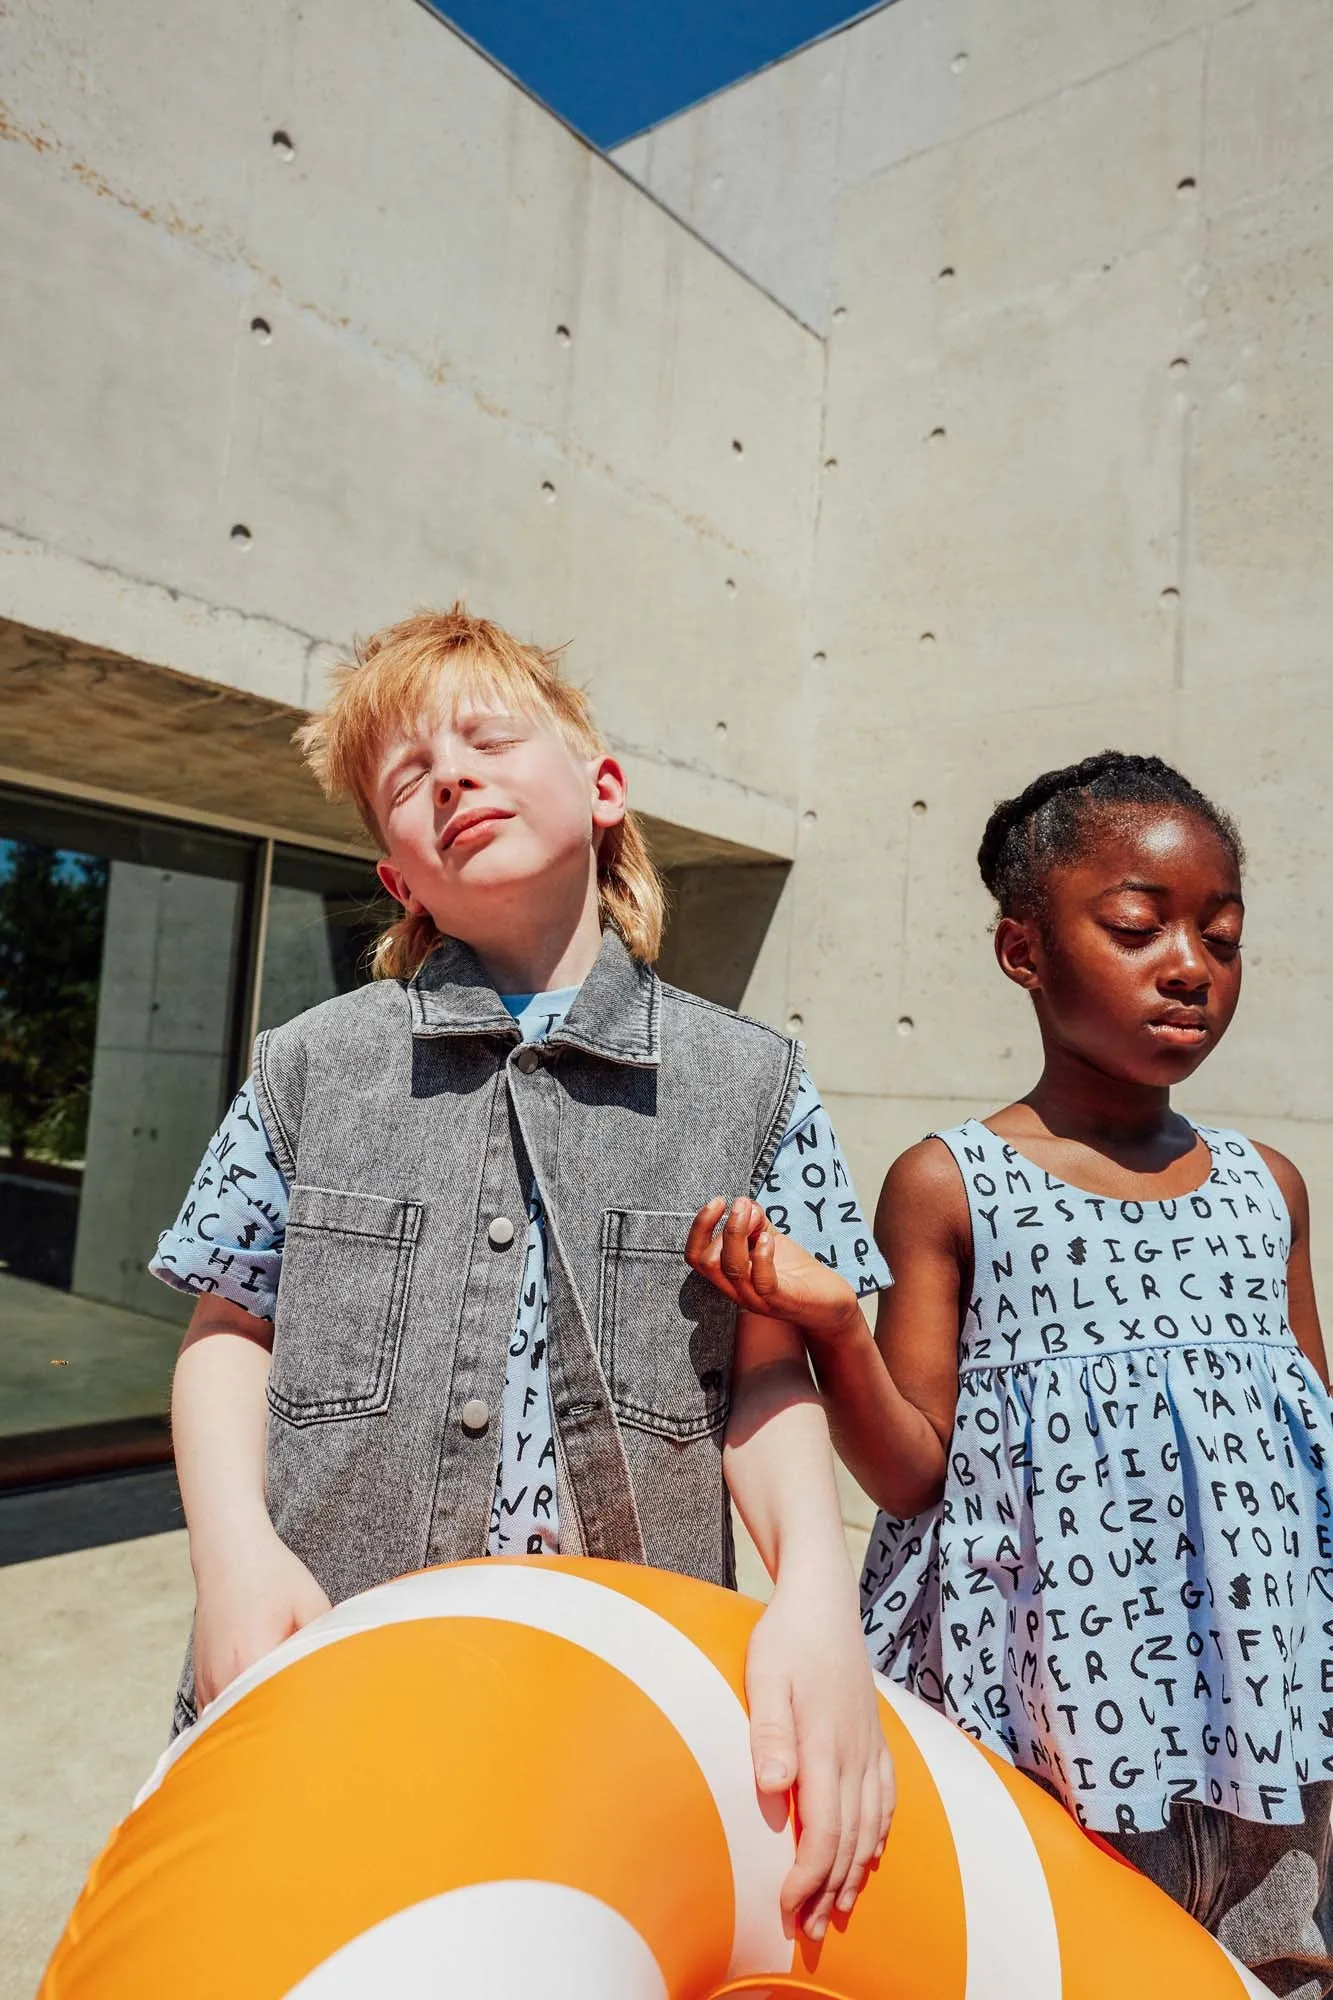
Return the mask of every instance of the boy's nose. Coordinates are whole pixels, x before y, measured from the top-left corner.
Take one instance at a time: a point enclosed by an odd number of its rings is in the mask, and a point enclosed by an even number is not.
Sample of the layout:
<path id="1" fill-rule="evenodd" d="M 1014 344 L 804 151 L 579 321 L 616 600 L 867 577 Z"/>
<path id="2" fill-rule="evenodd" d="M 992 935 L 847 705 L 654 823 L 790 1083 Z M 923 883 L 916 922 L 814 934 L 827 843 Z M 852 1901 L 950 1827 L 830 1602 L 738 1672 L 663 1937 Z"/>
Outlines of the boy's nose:
<path id="1" fill-rule="evenodd" d="M 446 806 L 451 803 L 456 792 L 460 793 L 477 788 L 477 780 L 463 773 L 452 773 L 437 777 L 435 784 L 435 797 L 437 805 Z"/>

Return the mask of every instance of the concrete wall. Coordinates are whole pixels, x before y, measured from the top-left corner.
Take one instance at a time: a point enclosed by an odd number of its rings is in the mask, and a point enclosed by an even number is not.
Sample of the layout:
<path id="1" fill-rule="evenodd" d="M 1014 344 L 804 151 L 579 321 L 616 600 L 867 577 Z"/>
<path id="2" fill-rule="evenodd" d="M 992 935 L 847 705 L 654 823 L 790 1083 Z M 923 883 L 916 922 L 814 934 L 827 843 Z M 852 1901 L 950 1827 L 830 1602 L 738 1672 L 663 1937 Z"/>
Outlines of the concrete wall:
<path id="1" fill-rule="evenodd" d="M 620 150 L 622 162 L 829 338 L 789 990 L 867 1200 L 894 1152 L 935 1125 L 1018 1094 L 1035 1076 L 1036 1044 L 1025 1002 L 992 969 L 973 854 L 990 803 L 1047 767 L 1110 745 L 1168 755 L 1237 814 L 1250 851 L 1246 998 L 1227 1044 L 1181 1097 L 1188 1110 L 1242 1127 L 1291 1153 L 1312 1183 L 1316 1261 L 1328 1313 L 1333 1314 L 1333 1077 L 1324 1058 L 1333 805 L 1333 10 L 1320 0 L 1126 0 L 1112 8 L 1041 0 L 903 0 Z"/>
<path id="2" fill-rule="evenodd" d="M 0 617 L 299 708 L 318 695 L 331 649 L 416 605 L 462 593 L 523 633 L 575 643 L 571 668 L 592 684 L 605 725 L 632 754 L 637 801 L 660 818 L 789 859 L 801 613 L 808 579 L 822 356 L 819 343 L 423 7 L 406 0 L 247 0 L 223 11 L 197 0 L 79 0 L 9 10 L 0 22 L 6 109 L 0 125 L 0 264 L 22 277 L 0 297 L 7 384 L 0 415 Z M 739 725 L 756 674 L 774 698 Z"/>

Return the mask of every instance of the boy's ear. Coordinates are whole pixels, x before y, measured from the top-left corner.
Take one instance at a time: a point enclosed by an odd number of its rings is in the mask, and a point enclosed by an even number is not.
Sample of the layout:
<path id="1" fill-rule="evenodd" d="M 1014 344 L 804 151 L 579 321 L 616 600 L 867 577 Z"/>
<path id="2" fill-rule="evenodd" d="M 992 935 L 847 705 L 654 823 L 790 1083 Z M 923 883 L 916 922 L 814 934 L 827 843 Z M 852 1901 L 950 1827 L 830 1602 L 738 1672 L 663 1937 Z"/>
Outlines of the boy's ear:
<path id="1" fill-rule="evenodd" d="M 419 914 L 423 906 L 410 889 L 400 870 L 385 856 L 376 863 L 376 873 L 381 883 L 391 896 L 401 904 L 408 915 Z"/>
<path id="2" fill-rule="evenodd" d="M 604 831 L 624 821 L 627 808 L 627 782 L 622 768 L 617 759 L 606 753 L 589 766 L 593 785 L 592 816 L 594 829 Z"/>
<path id="3" fill-rule="evenodd" d="M 1003 917 L 997 925 L 994 935 L 994 948 L 996 959 L 1005 976 L 1031 994 L 1041 989 L 1040 944 L 1035 920 Z"/>

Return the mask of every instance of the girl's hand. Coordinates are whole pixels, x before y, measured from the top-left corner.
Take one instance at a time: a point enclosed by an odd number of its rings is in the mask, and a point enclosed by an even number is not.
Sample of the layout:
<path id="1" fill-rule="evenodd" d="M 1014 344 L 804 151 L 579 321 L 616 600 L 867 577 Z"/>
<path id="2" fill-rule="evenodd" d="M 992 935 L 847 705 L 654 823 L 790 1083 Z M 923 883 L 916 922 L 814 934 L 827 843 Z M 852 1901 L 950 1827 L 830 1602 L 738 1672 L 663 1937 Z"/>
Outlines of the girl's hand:
<path id="1" fill-rule="evenodd" d="M 194 1644 L 194 1672 L 197 1707 L 200 1711 L 253 1663 L 332 1607 L 327 1596 L 310 1571 L 271 1529 L 264 1529 L 197 1578 L 198 1589 Z"/>
<path id="2" fill-rule="evenodd" d="M 685 1248 L 686 1262 L 744 1310 L 790 1322 L 809 1332 L 833 1334 L 861 1320 L 857 1295 L 844 1278 L 809 1254 L 798 1242 L 775 1229 L 760 1204 L 742 1197 L 729 1204 L 719 1196 L 698 1211 Z M 716 1226 L 725 1213 L 726 1221 L 720 1232 Z"/>
<path id="3" fill-rule="evenodd" d="M 886 1839 L 895 1798 L 893 1765 L 881 1729 L 874 1685 L 862 1640 L 850 1576 L 799 1592 L 780 1583 L 752 1635 L 747 1660 L 747 1691 L 756 1782 L 761 1795 L 777 1802 L 795 1785 L 798 1838 L 797 1855 L 780 1894 L 784 1928 L 791 1937 L 799 1920 L 810 1939 L 821 1939 L 834 1912 L 848 1913 Z"/>

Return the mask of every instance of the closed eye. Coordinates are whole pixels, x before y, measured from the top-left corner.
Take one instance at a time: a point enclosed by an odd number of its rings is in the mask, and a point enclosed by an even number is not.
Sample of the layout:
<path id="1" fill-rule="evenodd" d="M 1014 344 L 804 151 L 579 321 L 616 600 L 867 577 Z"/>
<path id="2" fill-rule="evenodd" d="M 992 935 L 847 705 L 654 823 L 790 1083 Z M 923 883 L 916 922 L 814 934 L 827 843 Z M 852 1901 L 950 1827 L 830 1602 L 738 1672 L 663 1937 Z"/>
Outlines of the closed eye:
<path id="1" fill-rule="evenodd" d="M 399 785 L 391 795 L 390 804 L 391 809 L 396 807 L 402 803 L 422 780 L 424 773 L 419 771 L 412 775 Z"/>

